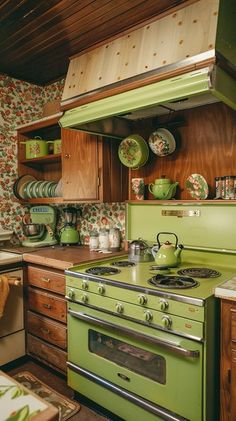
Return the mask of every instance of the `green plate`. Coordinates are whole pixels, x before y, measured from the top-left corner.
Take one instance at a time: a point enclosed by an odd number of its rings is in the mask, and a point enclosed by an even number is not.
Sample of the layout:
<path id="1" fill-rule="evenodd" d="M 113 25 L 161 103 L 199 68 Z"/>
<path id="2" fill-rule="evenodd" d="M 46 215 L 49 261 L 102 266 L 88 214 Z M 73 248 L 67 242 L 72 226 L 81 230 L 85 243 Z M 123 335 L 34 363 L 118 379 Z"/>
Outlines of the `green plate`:
<path id="1" fill-rule="evenodd" d="M 122 164 L 130 168 L 136 169 L 142 166 L 147 162 L 149 155 L 149 149 L 147 144 L 145 140 L 139 135 L 130 135 L 121 142 L 118 151 L 119 158 Z"/>

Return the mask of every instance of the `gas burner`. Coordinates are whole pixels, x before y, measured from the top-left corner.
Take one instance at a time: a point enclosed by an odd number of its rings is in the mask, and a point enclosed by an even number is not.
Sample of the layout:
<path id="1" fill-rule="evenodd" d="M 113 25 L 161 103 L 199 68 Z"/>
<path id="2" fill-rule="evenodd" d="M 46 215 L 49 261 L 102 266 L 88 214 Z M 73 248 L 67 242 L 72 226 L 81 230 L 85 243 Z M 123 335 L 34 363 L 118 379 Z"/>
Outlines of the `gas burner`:
<path id="1" fill-rule="evenodd" d="M 191 288 L 198 285 L 198 282 L 193 279 L 189 277 L 173 276 L 166 276 L 158 274 L 148 280 L 149 283 L 157 287 L 166 288 L 171 288 L 182 289 Z"/>
<path id="2" fill-rule="evenodd" d="M 114 275 L 120 273 L 120 270 L 119 270 L 115 268 L 108 267 L 102 266 L 93 266 L 95 267 L 88 268 L 85 272 L 90 274 L 97 275 Z"/>
<path id="3" fill-rule="evenodd" d="M 129 261 L 115 261 L 117 262 L 112 262 L 111 264 L 112 266 L 121 267 L 132 267 L 137 265 L 133 262 Z"/>
<path id="4" fill-rule="evenodd" d="M 185 269 L 179 270 L 177 273 L 180 275 L 188 275 L 193 277 L 202 278 L 215 278 L 220 276 L 221 274 L 221 273 L 215 270 L 207 268 L 187 268 Z"/>

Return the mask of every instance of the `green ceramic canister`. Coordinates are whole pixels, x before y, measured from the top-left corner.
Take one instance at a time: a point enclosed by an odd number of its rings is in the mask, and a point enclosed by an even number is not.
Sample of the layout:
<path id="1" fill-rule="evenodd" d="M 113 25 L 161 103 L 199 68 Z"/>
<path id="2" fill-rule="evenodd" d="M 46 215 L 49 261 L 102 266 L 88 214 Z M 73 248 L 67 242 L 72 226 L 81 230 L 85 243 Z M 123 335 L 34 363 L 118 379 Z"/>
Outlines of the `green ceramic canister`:
<path id="1" fill-rule="evenodd" d="M 48 154 L 48 146 L 46 141 L 42 139 L 38 136 L 37 136 L 33 139 L 29 139 L 23 142 L 19 142 L 22 144 L 24 144 L 26 145 L 25 154 L 26 159 L 30 159 L 44 156 Z"/>

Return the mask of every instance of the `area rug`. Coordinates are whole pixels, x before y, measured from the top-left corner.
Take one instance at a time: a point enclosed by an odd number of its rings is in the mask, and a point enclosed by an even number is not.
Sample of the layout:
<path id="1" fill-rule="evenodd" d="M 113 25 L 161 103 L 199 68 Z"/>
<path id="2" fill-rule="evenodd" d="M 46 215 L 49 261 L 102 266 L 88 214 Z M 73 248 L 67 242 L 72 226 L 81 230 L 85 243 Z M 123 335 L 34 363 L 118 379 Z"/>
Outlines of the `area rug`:
<path id="1" fill-rule="evenodd" d="M 76 402 L 62 395 L 51 388 L 36 377 L 28 371 L 23 371 L 25 372 L 20 372 L 13 376 L 15 380 L 22 384 L 27 388 L 32 391 L 40 397 L 48 402 L 58 408 L 59 412 L 59 421 L 66 421 L 80 410 L 80 405 Z"/>

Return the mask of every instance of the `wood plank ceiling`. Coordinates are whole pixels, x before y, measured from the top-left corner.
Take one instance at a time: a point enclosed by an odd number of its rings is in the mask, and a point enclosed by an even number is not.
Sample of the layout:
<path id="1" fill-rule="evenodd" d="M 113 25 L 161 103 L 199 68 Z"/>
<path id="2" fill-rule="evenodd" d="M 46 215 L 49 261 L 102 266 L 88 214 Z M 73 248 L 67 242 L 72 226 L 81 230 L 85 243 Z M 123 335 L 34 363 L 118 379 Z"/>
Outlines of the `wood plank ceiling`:
<path id="1" fill-rule="evenodd" d="M 4 73 L 10 76 L 37 84 L 44 85 L 52 82 L 64 76 L 67 71 L 70 57 L 100 42 L 175 6 L 182 4 L 188 0 L 39 0 L 2 0 L 0 4 L 0 73 Z"/>

